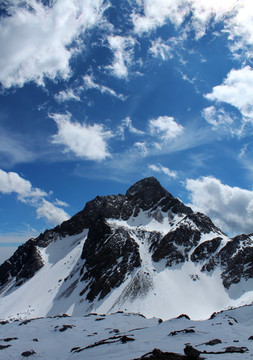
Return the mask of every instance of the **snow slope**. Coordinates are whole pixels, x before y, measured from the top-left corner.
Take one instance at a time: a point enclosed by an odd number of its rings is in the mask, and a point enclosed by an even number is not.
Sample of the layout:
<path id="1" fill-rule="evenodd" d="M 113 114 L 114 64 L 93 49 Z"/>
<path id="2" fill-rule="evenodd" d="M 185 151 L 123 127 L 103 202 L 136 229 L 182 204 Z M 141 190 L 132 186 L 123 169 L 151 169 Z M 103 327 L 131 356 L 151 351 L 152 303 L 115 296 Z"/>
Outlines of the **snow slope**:
<path id="1" fill-rule="evenodd" d="M 29 321 L 17 321 L 0 324 L 0 346 L 11 346 L 0 349 L 0 357 L 6 360 L 23 358 L 22 353 L 26 351 L 35 351 L 31 359 L 78 360 L 88 359 L 93 360 L 103 360 L 107 359 L 114 360 L 129 360 L 138 358 L 156 348 L 169 352 L 182 353 L 186 343 L 202 352 L 206 351 L 203 357 L 209 360 L 247 360 L 253 357 L 253 340 L 248 339 L 253 335 L 253 306 L 245 306 L 240 308 L 226 311 L 213 315 L 211 319 L 203 321 L 193 321 L 183 317 L 162 322 L 157 318 L 147 319 L 140 315 L 127 313 L 116 313 L 109 315 L 90 314 L 82 317 L 56 317 L 36 319 Z M 223 352 L 230 346 L 244 349 L 244 353 L 209 354 L 207 352 Z M 210 341 L 216 339 L 217 345 L 207 345 Z M 121 340 L 124 334 L 128 339 L 127 343 Z"/>

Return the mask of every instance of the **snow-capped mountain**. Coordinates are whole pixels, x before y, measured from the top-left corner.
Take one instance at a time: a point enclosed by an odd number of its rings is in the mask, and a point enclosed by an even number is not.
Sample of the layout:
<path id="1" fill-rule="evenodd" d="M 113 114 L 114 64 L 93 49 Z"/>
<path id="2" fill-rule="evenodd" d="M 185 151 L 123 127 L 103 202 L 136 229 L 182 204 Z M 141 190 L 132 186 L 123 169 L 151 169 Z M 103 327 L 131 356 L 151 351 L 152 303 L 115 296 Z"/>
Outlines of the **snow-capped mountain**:
<path id="1" fill-rule="evenodd" d="M 203 214 L 194 212 L 164 189 L 156 179 L 152 177 L 141 180 L 128 189 L 125 195 L 99 196 L 86 204 L 85 208 L 69 220 L 20 246 L 12 257 L 0 266 L 0 318 L 28 318 L 40 316 L 53 316 L 63 313 L 75 316 L 87 314 L 92 312 L 108 314 L 119 311 L 140 313 L 146 316 L 167 319 L 186 313 L 193 319 L 207 319 L 213 312 L 233 306 L 248 304 L 253 301 L 253 235 L 241 235 L 230 238 L 213 224 L 211 220 Z"/>

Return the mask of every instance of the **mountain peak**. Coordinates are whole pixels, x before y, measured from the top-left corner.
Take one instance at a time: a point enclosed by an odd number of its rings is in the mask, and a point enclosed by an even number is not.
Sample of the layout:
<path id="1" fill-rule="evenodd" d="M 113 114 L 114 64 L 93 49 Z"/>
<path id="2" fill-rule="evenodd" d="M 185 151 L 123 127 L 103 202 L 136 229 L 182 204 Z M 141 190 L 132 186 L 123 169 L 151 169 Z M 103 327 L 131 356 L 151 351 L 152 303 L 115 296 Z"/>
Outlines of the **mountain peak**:
<path id="1" fill-rule="evenodd" d="M 148 177 L 138 181 L 127 190 L 126 195 L 128 197 L 134 196 L 138 194 L 144 190 L 145 191 L 161 191 L 165 193 L 165 194 L 169 194 L 168 193 L 161 185 L 158 180 L 154 177 Z"/>
<path id="2" fill-rule="evenodd" d="M 158 180 L 154 177 L 149 177 L 141 180 L 137 182 L 127 190 L 126 195 L 129 201 L 130 200 L 135 200 L 142 203 L 142 207 L 144 211 L 145 210 L 149 209 L 155 204 L 163 198 L 165 197 L 169 197 L 173 198 L 173 196 L 166 190 L 162 187 Z"/>

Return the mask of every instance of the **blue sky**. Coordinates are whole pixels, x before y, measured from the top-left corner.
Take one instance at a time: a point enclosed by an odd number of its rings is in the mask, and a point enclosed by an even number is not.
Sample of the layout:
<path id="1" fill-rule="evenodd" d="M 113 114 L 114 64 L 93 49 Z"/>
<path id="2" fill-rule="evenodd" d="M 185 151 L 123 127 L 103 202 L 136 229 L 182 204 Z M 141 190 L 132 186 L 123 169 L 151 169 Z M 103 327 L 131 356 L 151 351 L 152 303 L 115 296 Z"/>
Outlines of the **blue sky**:
<path id="1" fill-rule="evenodd" d="M 2 258 L 10 254 L 18 244 L 69 218 L 84 207 L 85 203 L 98 195 L 123 193 L 136 181 L 147 176 L 155 176 L 167 190 L 187 204 L 211 217 L 215 224 L 231 235 L 253 232 L 253 192 L 252 188 L 253 168 L 252 160 L 253 106 L 253 6 L 250 0 L 223 0 L 125 0 L 121 1 L 83 0 L 8 0 L 1 3 L 0 12 L 0 190 L 0 250 Z"/>

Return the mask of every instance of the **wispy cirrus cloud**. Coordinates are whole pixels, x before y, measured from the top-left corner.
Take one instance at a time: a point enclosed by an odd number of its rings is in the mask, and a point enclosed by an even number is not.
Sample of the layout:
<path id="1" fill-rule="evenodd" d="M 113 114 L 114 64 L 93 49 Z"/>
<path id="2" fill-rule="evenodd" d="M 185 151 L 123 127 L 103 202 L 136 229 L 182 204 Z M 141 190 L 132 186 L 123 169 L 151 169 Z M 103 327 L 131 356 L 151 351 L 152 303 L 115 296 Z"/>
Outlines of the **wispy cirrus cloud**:
<path id="1" fill-rule="evenodd" d="M 167 167 L 163 166 L 160 164 L 151 164 L 147 167 L 149 167 L 149 169 L 157 173 L 161 173 L 166 175 L 171 178 L 177 178 L 178 175 L 176 171 L 172 170 Z"/>
<path id="2" fill-rule="evenodd" d="M 126 100 L 126 96 L 122 95 L 124 94 L 119 94 L 117 93 L 112 89 L 111 88 L 101 84 L 96 83 L 91 75 L 85 75 L 83 78 L 86 89 L 95 89 L 99 91 L 103 94 L 107 94 L 114 97 L 119 99 L 123 101 Z"/>
<path id="3" fill-rule="evenodd" d="M 133 126 L 132 121 L 130 117 L 125 117 L 127 118 L 123 119 L 119 127 L 118 132 L 122 139 L 123 141 L 125 138 L 125 130 L 127 130 L 131 133 L 137 135 L 145 135 L 145 132 Z"/>
<path id="4" fill-rule="evenodd" d="M 17 199 L 22 202 L 28 205 L 36 208 L 37 218 L 44 218 L 51 224 L 56 225 L 68 219 L 69 215 L 62 209 L 59 206 L 63 206 L 58 203 L 57 206 L 45 199 L 48 195 L 46 192 L 38 188 L 34 188 L 30 182 L 19 175 L 15 172 L 6 172 L 0 168 L 0 192 L 4 195 L 8 195 L 13 193 L 17 195 Z"/>
<path id="5" fill-rule="evenodd" d="M 63 90 L 57 93 L 54 97 L 55 98 L 57 102 L 61 103 L 67 101 L 81 101 L 79 94 L 80 90 L 81 89 L 75 89 L 75 90 L 70 88 L 70 89 Z"/>
<path id="6" fill-rule="evenodd" d="M 154 57 L 159 58 L 159 57 L 164 61 L 168 59 L 168 58 L 171 59 L 173 58 L 173 50 L 171 46 L 170 46 L 160 38 L 157 39 L 153 41 L 151 41 L 151 46 L 149 49 L 149 51 Z"/>
<path id="7" fill-rule="evenodd" d="M 104 125 L 97 124 L 91 125 L 83 123 L 75 122 L 71 122 L 71 116 L 68 112 L 67 114 L 54 114 L 50 116 L 55 122 L 58 128 L 58 133 L 52 136 L 52 144 L 64 145 L 64 152 L 71 152 L 78 157 L 88 160 L 94 160 L 96 161 L 103 160 L 108 157 L 111 157 L 108 149 L 107 140 L 113 136 L 110 130 L 105 130 Z"/>

